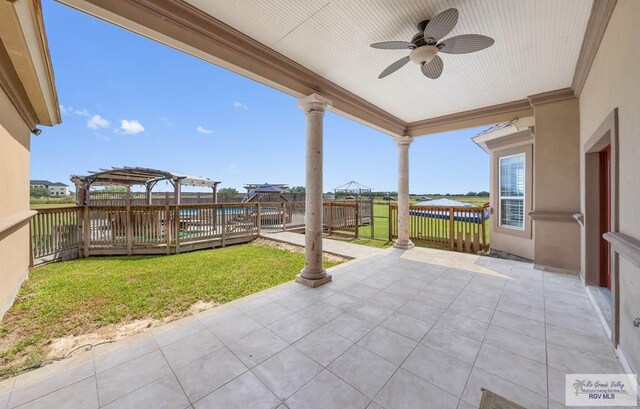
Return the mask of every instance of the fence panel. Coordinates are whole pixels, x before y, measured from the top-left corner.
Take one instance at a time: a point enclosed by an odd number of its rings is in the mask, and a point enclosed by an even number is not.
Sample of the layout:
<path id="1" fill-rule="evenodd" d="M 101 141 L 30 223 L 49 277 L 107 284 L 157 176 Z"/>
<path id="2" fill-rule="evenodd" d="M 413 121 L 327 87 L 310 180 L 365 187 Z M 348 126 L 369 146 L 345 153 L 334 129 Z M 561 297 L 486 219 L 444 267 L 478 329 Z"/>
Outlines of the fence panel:
<path id="1" fill-rule="evenodd" d="M 94 206 L 84 208 L 89 212 L 88 217 L 88 225 L 83 228 L 86 235 L 84 238 L 85 242 L 91 246 L 108 247 L 125 247 L 127 244 L 127 230 L 128 218 L 126 206 Z"/>
<path id="2" fill-rule="evenodd" d="M 131 246 L 156 246 L 166 244 L 166 239 L 167 229 L 170 225 L 171 215 L 169 211 L 165 207 L 143 206 L 130 207 L 130 217 L 128 221 L 132 222 L 131 239 Z"/>
<path id="3" fill-rule="evenodd" d="M 251 203 L 237 204 L 226 205 L 221 209 L 226 218 L 225 227 L 225 237 L 228 238 L 244 236 L 257 236 L 261 215 L 258 211 L 258 203 Z"/>
<path id="4" fill-rule="evenodd" d="M 463 252 L 477 252 L 488 249 L 485 223 L 487 216 L 483 207 L 457 207 L 435 206 L 409 206 L 409 234 L 412 241 L 420 242 L 448 247 L 452 250 Z M 398 238 L 397 228 L 398 214 L 397 204 L 392 204 L 389 208 L 389 239 Z"/>
<path id="5" fill-rule="evenodd" d="M 66 207 L 64 208 L 42 209 L 31 219 L 30 224 L 32 251 L 34 262 L 44 258 L 51 260 L 63 258 L 73 258 L 77 257 L 81 236 L 79 225 L 80 211 L 78 207 Z"/>
<path id="6" fill-rule="evenodd" d="M 175 207 L 174 216 L 179 218 L 178 227 L 180 243 L 186 243 L 196 241 L 222 239 L 222 205 L 218 204 L 211 204 L 209 205 L 182 205 Z"/>
<path id="7" fill-rule="evenodd" d="M 285 230 L 303 228 L 305 221 L 305 202 L 281 202 L 277 203 L 253 203 L 108 206 L 91 206 L 47 209 L 40 210 L 31 221 L 31 238 L 34 263 L 93 255 L 173 253 L 188 250 L 225 245 L 229 239 L 234 243 L 250 240 L 258 235 L 261 229 Z M 363 224 L 370 213 L 365 209 L 360 217 L 356 202 L 325 202 L 323 207 L 324 227 L 330 232 L 356 232 L 358 218 Z M 120 201 L 117 191 L 113 196 L 103 200 Z"/>
<path id="8" fill-rule="evenodd" d="M 125 206 L 129 205 L 136 206 L 143 206 L 148 205 L 148 200 L 146 192 L 131 192 L 131 196 L 126 192 L 98 191 L 91 191 L 89 199 L 90 206 Z M 181 192 L 180 199 L 182 204 L 212 204 L 214 200 L 213 192 Z M 175 196 L 174 192 L 152 192 L 151 197 L 152 201 L 151 205 L 176 205 Z M 218 195 L 218 202 L 240 202 L 244 196 L 242 195 Z"/>
<path id="9" fill-rule="evenodd" d="M 305 226 L 305 202 L 304 201 L 300 202 L 293 202 L 285 203 L 285 213 L 284 217 L 285 229 L 294 229 L 301 228 Z"/>
<path id="10" fill-rule="evenodd" d="M 339 231 L 356 232 L 357 219 L 356 216 L 357 204 L 354 202 L 346 202 L 332 201 L 330 202 L 325 202 L 323 209 L 323 223 L 326 229 L 331 233 L 335 231 Z"/>
<path id="11" fill-rule="evenodd" d="M 259 202 L 260 216 L 260 226 L 262 230 L 272 231 L 285 230 L 287 221 L 286 218 L 286 207 L 289 203 L 281 202 L 266 202 L 268 203 Z M 253 202 L 251 203 L 257 206 L 258 202 Z"/>

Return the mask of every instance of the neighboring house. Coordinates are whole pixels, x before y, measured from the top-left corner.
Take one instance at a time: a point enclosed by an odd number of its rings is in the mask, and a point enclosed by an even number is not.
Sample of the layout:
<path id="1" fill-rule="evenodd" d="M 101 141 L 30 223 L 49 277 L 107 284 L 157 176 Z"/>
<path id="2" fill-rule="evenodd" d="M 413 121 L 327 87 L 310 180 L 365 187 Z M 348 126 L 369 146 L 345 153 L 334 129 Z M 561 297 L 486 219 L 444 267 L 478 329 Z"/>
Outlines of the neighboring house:
<path id="1" fill-rule="evenodd" d="M 51 196 L 65 196 L 69 194 L 68 185 L 60 182 L 51 182 L 47 180 L 30 180 L 30 187 L 33 188 L 35 187 L 46 188 L 49 190 Z"/>

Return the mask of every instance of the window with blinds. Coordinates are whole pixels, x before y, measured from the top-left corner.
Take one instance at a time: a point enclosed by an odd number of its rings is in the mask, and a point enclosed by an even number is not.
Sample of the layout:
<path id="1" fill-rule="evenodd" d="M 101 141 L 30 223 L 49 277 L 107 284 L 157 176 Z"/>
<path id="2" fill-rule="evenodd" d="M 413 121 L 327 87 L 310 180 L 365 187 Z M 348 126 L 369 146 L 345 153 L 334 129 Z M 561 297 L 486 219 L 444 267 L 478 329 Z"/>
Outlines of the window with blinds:
<path id="1" fill-rule="evenodd" d="M 509 228 L 519 230 L 524 230 L 525 210 L 525 153 L 501 157 L 499 159 L 499 222 L 501 227 Z"/>

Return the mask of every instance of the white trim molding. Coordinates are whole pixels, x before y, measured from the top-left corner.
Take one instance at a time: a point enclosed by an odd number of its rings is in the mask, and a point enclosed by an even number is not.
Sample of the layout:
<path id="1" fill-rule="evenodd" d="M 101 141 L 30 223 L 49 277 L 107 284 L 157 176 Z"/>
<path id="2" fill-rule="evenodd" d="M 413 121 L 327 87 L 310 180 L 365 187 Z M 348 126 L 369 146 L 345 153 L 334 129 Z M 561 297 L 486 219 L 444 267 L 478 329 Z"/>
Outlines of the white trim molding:
<path id="1" fill-rule="evenodd" d="M 623 233 L 617 232 L 610 232 L 603 235 L 604 239 L 610 243 L 614 251 L 629 261 L 636 266 L 640 268 L 640 240 L 634 238 Z"/>
<path id="2" fill-rule="evenodd" d="M 0 83 L 5 91 L 11 91 L 12 101 L 16 106 L 27 124 L 31 127 L 35 127 L 35 123 L 52 126 L 61 123 L 61 117 L 49 51 L 47 41 L 40 2 L 31 0 L 0 2 L 0 33 L 1 45 L 4 49 L 3 54 L 6 54 L 23 90 L 24 94 L 8 87 L 8 83 L 15 82 L 14 78 L 4 78 Z M 9 69 L 5 60 L 2 77 L 7 77 Z"/>
<path id="3" fill-rule="evenodd" d="M 529 214 L 533 220 L 556 221 L 559 222 L 575 222 L 579 223 L 579 220 L 574 216 L 577 212 L 563 212 L 541 211 L 530 211 Z"/>
<path id="4" fill-rule="evenodd" d="M 4 233 L 14 227 L 29 221 L 37 212 L 35 211 L 31 210 L 15 214 L 11 216 L 0 219 L 0 239 Z"/>
<path id="5" fill-rule="evenodd" d="M 594 0 L 592 4 L 591 14 L 587 23 L 585 33 L 573 76 L 571 87 L 577 97 L 579 97 L 587 80 L 590 70 L 608 25 L 610 19 L 617 4 L 617 0 Z"/>

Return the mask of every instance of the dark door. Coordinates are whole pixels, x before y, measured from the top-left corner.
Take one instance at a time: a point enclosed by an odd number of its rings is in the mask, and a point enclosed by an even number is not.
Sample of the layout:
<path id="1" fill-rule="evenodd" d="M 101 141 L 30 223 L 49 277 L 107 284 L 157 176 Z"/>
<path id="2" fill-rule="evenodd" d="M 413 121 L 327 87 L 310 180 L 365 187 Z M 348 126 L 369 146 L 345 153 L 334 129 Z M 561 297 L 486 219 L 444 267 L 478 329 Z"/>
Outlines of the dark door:
<path id="1" fill-rule="evenodd" d="M 602 238 L 603 234 L 611 231 L 611 150 L 609 145 L 599 153 L 600 173 L 599 177 L 600 183 L 600 236 L 600 286 L 603 287 L 611 288 L 611 252 L 610 245 L 606 240 Z"/>

